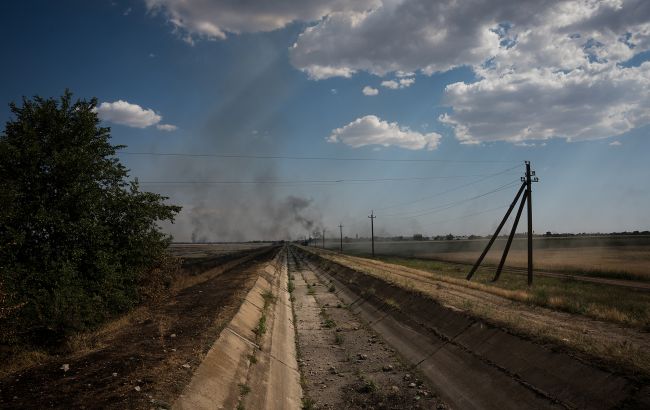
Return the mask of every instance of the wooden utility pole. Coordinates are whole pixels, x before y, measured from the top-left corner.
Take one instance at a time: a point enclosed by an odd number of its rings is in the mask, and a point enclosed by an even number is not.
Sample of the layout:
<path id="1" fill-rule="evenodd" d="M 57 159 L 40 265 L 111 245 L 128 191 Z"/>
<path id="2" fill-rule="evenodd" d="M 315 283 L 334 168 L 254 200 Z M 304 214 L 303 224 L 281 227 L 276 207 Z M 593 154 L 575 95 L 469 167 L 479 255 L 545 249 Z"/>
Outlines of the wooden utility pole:
<path id="1" fill-rule="evenodd" d="M 341 224 L 339 224 L 340 232 L 340 251 L 342 254 L 343 250 L 343 238 L 342 231 L 343 225 Z"/>
<path id="2" fill-rule="evenodd" d="M 376 217 L 374 214 L 374 210 L 372 210 L 370 216 L 368 216 L 371 220 L 371 235 L 372 251 L 372 255 L 373 259 L 375 257 L 374 238 L 374 220 Z"/>
<path id="3" fill-rule="evenodd" d="M 531 286 L 533 281 L 533 242 L 532 207 L 532 183 L 531 176 L 535 174 L 533 170 L 531 174 L 530 161 L 525 161 L 526 169 L 526 175 L 527 197 L 527 211 L 528 233 L 528 285 Z"/>

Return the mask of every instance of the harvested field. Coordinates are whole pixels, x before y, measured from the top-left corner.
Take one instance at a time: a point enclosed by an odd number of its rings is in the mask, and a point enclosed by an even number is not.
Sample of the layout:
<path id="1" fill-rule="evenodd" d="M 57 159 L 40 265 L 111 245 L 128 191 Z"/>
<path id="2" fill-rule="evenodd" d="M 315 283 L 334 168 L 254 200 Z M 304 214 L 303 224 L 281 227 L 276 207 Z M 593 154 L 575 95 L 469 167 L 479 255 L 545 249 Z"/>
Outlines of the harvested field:
<path id="1" fill-rule="evenodd" d="M 600 237 L 545 238 L 534 238 L 535 269 L 545 271 L 619 279 L 650 281 L 650 238 L 643 236 L 617 237 L 604 236 Z M 426 259 L 474 264 L 488 240 L 475 240 L 427 241 L 375 242 L 376 252 L 378 255 Z M 526 240 L 521 238 L 515 238 L 505 266 L 523 268 L 527 267 Z M 500 260 L 505 240 L 499 238 L 484 260 L 484 265 L 497 266 Z M 370 243 L 362 242 L 345 243 L 345 252 L 360 255 L 369 255 Z M 338 249 L 338 243 L 331 243 L 330 249 Z"/>

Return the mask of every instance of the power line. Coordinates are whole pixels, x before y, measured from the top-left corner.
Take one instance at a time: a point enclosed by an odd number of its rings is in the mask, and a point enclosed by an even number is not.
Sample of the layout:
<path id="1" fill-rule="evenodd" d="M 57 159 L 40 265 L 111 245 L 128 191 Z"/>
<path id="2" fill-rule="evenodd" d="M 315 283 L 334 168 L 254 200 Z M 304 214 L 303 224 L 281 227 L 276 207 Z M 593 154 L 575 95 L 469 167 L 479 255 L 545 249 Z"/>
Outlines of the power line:
<path id="1" fill-rule="evenodd" d="M 416 218 L 422 216 L 427 215 L 449 209 L 459 205 L 466 202 L 478 199 L 485 196 L 498 192 L 508 188 L 520 182 L 521 181 L 512 181 L 487 192 L 468 198 L 431 208 L 424 209 L 403 213 L 384 215 L 381 217 L 409 218 Z"/>
<path id="2" fill-rule="evenodd" d="M 383 178 L 365 178 L 322 179 L 304 180 L 288 180 L 270 179 L 248 180 L 233 180 L 199 181 L 195 180 L 181 181 L 140 181 L 140 184 L 158 185 L 215 184 L 327 184 L 350 183 L 374 183 L 391 182 L 418 181 L 440 179 L 446 179 L 469 178 L 477 177 L 482 175 L 462 175 L 440 176 L 418 177 L 405 177 Z"/>
<path id="3" fill-rule="evenodd" d="M 464 160 L 442 159 L 409 159 L 387 158 L 348 157 L 305 156 L 279 155 L 255 154 L 223 154 L 189 153 L 172 153 L 150 152 L 120 152 L 121 155 L 173 157 L 202 157 L 244 159 L 274 159 L 297 160 L 339 161 L 362 161 L 385 162 L 429 162 L 452 163 L 519 163 L 522 161 L 486 160 Z"/>
<path id="4" fill-rule="evenodd" d="M 427 227 L 436 224 L 443 224 L 452 221 L 471 217 L 480 215 L 505 209 L 508 206 L 502 206 L 491 208 L 483 211 L 467 214 L 452 218 L 441 220 L 433 221 L 420 226 L 422 227 Z"/>
<path id="5" fill-rule="evenodd" d="M 393 208 L 398 207 L 410 205 L 429 199 L 441 196 L 448 193 L 456 191 L 461 189 L 478 183 L 497 176 L 502 175 L 514 169 L 519 167 L 519 165 L 514 166 L 496 173 L 488 175 L 475 181 L 445 190 L 429 196 L 419 198 L 419 199 L 399 203 L 380 208 L 378 208 L 379 211 Z"/>

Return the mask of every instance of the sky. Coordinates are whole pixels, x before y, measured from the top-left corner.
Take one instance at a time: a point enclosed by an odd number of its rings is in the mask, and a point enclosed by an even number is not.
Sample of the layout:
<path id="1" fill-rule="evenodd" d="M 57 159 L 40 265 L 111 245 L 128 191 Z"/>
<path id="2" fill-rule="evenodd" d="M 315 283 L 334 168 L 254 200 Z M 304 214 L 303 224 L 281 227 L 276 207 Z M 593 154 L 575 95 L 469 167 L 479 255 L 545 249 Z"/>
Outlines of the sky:
<path id="1" fill-rule="evenodd" d="M 162 225 L 178 241 L 223 241 L 295 239 L 326 229 L 327 235 L 337 235 L 340 223 L 346 236 L 370 236 L 370 212 L 374 210 L 376 235 L 489 234 L 496 227 L 515 194 L 527 160 L 539 178 L 532 193 L 535 232 L 606 232 L 650 229 L 650 137 L 650 2 L 643 0 L 576 1 L 330 0 L 83 0 L 0 2 L 0 122 L 11 120 L 8 103 L 36 95 L 57 98 L 68 87 L 77 98 L 97 98 L 100 119 L 111 128 L 112 142 L 128 146 L 117 154 L 144 190 L 159 192 L 183 207 L 174 224 Z"/>

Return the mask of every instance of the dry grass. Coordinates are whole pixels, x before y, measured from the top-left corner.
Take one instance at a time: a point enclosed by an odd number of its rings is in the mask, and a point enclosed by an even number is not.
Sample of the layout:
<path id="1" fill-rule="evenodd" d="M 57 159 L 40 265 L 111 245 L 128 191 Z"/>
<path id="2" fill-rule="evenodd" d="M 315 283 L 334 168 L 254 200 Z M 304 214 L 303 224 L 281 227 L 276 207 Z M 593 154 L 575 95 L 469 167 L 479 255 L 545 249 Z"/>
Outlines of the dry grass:
<path id="1" fill-rule="evenodd" d="M 556 272 L 580 274 L 591 276 L 605 277 L 625 279 L 650 280 L 650 251 L 649 247 L 633 246 L 624 247 L 584 247 L 576 248 L 544 249 L 534 250 L 536 269 Z M 464 263 L 475 263 L 477 256 L 477 252 L 424 253 L 421 257 Z M 509 253 L 507 262 L 508 266 L 523 268 L 527 267 L 527 252 L 523 250 L 514 250 Z M 485 264 L 497 266 L 501 257 L 501 252 L 489 252 L 485 260 Z"/>
<path id="2" fill-rule="evenodd" d="M 422 270 L 429 278 L 486 292 L 516 301 L 563 311 L 643 329 L 650 329 L 650 292 L 635 292 L 625 288 L 563 279 L 544 277 L 536 277 L 534 286 L 529 289 L 523 276 L 516 274 L 504 272 L 498 282 L 492 283 L 492 269 L 480 269 L 471 282 L 465 281 L 466 269 L 459 266 L 438 261 L 431 261 L 416 259 L 385 257 L 383 261 Z"/>

